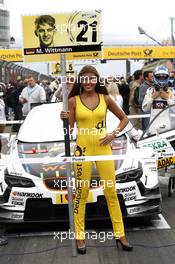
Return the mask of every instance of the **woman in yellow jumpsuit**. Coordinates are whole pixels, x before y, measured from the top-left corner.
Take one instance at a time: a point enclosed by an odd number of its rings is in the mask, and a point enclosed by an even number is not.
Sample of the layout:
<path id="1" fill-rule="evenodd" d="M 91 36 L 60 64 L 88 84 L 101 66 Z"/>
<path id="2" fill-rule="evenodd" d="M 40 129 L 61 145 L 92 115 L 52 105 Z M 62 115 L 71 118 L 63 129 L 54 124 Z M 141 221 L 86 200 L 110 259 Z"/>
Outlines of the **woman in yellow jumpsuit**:
<path id="1" fill-rule="evenodd" d="M 127 118 L 123 111 L 118 107 L 113 99 L 109 96 L 106 88 L 100 81 L 99 75 L 95 68 L 91 66 L 84 66 L 80 72 L 71 92 L 70 91 L 68 105 L 69 113 L 61 112 L 61 118 L 65 118 L 69 117 L 70 128 L 74 127 L 75 121 L 77 125 L 77 136 L 75 152 L 75 156 L 113 155 L 112 154 L 110 143 L 118 133 L 124 129 L 128 122 Z M 113 227 L 113 233 L 117 243 L 119 242 L 124 250 L 131 251 L 132 247 L 126 239 L 121 211 L 116 191 L 116 185 L 114 161 L 109 160 L 105 161 L 95 161 L 100 178 L 103 183 L 104 194 L 106 198 L 109 212 Z M 82 254 L 86 253 L 85 240 L 85 211 L 86 203 L 89 192 L 89 190 L 92 166 L 92 162 L 75 162 L 74 168 L 76 180 L 76 195 L 74 203 L 74 213 L 76 237 L 78 252 Z M 113 132 L 106 134 L 106 116 L 107 108 L 120 119 L 120 123 Z"/>

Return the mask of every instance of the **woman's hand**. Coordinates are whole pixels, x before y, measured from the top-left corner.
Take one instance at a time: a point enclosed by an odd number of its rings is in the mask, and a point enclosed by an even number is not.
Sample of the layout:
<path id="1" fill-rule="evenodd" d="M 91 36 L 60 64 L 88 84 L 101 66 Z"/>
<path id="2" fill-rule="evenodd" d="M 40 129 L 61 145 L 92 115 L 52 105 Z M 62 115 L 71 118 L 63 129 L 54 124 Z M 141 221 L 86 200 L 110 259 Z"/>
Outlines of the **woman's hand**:
<path id="1" fill-rule="evenodd" d="M 69 111 L 65 112 L 67 111 L 61 111 L 60 116 L 60 117 L 63 121 L 63 119 L 68 119 L 69 117 Z"/>
<path id="2" fill-rule="evenodd" d="M 116 136 L 114 132 L 106 134 L 106 136 L 100 139 L 100 145 L 106 145 L 110 143 L 115 137 Z"/>

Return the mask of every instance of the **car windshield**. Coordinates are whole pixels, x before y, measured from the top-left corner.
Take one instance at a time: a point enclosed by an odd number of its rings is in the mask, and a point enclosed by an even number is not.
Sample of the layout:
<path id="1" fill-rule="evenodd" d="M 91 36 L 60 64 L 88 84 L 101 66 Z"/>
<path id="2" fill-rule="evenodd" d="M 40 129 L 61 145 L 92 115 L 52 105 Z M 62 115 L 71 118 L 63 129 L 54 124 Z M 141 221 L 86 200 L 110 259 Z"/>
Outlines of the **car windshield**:
<path id="1" fill-rule="evenodd" d="M 58 142 L 30 143 L 21 142 L 19 141 L 17 147 L 18 145 L 18 152 L 19 158 L 36 158 L 49 157 L 64 156 L 65 150 L 65 143 L 62 141 Z M 126 152 L 127 143 L 127 139 L 125 134 L 124 134 L 112 140 L 112 148 L 113 154 L 125 154 Z M 71 153 L 75 152 L 74 151 L 75 141 L 71 142 Z"/>
<path id="2" fill-rule="evenodd" d="M 34 158 L 51 157 L 55 157 L 59 155 L 60 157 L 60 155 L 64 156 L 64 150 L 65 146 L 64 142 L 50 142 L 44 143 L 32 143 L 18 142 L 18 154 L 20 158 Z M 73 147 L 73 145 L 75 144 L 71 144 L 72 149 Z"/>
<path id="3" fill-rule="evenodd" d="M 28 143 L 22 142 L 19 141 L 17 147 L 18 145 L 18 154 L 19 158 L 39 158 L 63 156 L 65 155 L 65 145 L 63 141 L 57 142 L 32 143 Z M 60 176 L 60 171 L 62 177 L 66 177 L 66 168 L 65 163 L 61 162 L 57 162 L 43 163 L 39 162 L 35 163 L 30 163 L 30 161 L 27 163 L 23 163 L 22 165 L 25 171 L 31 175 L 33 175 L 43 179 L 52 178 Z M 71 152 L 73 153 L 75 142 L 71 142 Z"/>
<path id="4" fill-rule="evenodd" d="M 37 143 L 32 143 L 18 142 L 18 152 L 19 158 L 39 158 L 63 156 L 65 155 L 65 151 L 64 150 L 65 146 L 63 141 L 59 142 Z M 33 175 L 43 179 L 45 179 L 57 177 L 62 177 L 62 178 L 66 177 L 66 166 L 64 162 L 57 162 L 43 163 L 39 162 L 37 163 L 33 163 L 27 162 L 29 163 L 22 163 L 22 165 L 25 171 L 31 175 Z M 112 151 L 114 155 L 121 154 L 125 154 L 127 150 L 127 139 L 125 134 L 124 134 L 119 137 L 115 138 L 112 142 Z M 115 168 L 116 170 L 120 168 L 123 162 L 123 160 L 115 160 Z M 92 173 L 92 177 L 98 175 L 95 164 L 93 163 Z M 73 142 L 75 141 L 71 142 L 71 153 L 73 153 L 75 142 Z"/>
<path id="5" fill-rule="evenodd" d="M 127 138 L 125 134 L 122 135 L 116 138 L 112 141 L 112 149 L 113 155 L 115 155 L 126 154 L 127 150 Z M 124 160 L 122 159 L 118 159 L 116 160 L 115 161 L 115 170 L 118 170 L 121 166 Z"/>

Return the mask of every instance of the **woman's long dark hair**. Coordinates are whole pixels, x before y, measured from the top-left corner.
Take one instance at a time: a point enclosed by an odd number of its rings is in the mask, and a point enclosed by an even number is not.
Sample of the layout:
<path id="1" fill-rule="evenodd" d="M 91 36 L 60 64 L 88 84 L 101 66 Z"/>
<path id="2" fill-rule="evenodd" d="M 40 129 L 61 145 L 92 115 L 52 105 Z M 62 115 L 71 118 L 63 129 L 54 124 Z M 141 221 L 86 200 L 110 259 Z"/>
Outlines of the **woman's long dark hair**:
<path id="1" fill-rule="evenodd" d="M 107 88 L 102 84 L 104 83 L 100 82 L 100 78 L 99 74 L 95 68 L 96 67 L 94 67 L 90 65 L 87 65 L 83 67 L 79 73 L 77 78 L 69 95 L 69 98 L 73 97 L 82 93 L 82 90 L 80 89 L 83 89 L 81 85 L 81 76 L 86 73 L 91 73 L 95 75 L 97 80 L 96 86 L 95 89 L 96 92 L 99 93 L 108 95 L 108 93 Z"/>

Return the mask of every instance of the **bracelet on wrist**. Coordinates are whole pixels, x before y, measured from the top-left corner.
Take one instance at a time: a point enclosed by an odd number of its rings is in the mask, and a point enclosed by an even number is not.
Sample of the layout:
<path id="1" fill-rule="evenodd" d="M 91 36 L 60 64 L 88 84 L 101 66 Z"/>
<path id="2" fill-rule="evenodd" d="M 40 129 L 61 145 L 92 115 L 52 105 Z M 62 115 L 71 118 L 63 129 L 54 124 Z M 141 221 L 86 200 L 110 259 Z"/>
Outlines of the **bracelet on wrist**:
<path id="1" fill-rule="evenodd" d="M 115 129 L 113 132 L 114 136 L 117 137 L 120 132 L 119 129 Z"/>

